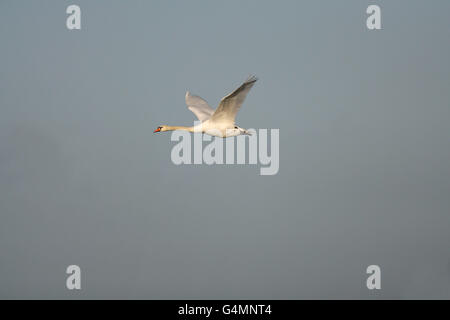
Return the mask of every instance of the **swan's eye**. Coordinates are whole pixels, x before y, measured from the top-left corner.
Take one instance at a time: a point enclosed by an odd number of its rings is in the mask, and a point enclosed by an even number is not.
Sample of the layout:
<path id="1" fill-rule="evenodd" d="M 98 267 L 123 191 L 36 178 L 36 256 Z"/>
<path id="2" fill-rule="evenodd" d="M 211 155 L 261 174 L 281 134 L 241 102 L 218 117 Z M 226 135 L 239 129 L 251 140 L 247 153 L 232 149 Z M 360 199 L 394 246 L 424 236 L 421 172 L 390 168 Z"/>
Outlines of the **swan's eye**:
<path id="1" fill-rule="evenodd" d="M 238 127 L 236 126 L 233 128 L 238 129 Z"/>

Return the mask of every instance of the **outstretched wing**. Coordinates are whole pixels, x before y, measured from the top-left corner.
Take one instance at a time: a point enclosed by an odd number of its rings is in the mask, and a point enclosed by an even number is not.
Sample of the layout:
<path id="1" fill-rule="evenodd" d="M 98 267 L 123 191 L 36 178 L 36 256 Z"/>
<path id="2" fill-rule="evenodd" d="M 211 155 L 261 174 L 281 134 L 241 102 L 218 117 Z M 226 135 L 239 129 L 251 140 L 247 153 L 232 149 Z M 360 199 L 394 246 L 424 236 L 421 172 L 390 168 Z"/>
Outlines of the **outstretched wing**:
<path id="1" fill-rule="evenodd" d="M 244 101 L 246 96 L 257 80 L 256 76 L 251 76 L 239 87 L 231 93 L 222 99 L 218 107 L 215 111 L 211 118 L 212 121 L 229 122 L 234 125 L 236 115 Z"/>
<path id="2" fill-rule="evenodd" d="M 197 117 L 202 122 L 210 118 L 214 112 L 214 109 L 211 108 L 205 100 L 198 96 L 192 95 L 191 95 L 189 91 L 187 91 L 185 97 L 186 104 L 188 107 L 188 109 L 192 111 Z"/>

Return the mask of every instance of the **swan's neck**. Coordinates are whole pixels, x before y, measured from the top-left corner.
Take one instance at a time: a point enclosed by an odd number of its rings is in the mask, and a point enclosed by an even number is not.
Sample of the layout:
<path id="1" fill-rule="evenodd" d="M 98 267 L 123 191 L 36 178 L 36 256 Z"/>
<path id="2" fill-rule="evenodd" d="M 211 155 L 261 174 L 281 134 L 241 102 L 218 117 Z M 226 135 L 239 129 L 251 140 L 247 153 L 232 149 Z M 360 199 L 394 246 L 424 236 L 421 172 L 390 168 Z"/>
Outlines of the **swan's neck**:
<path id="1" fill-rule="evenodd" d="M 192 132 L 194 132 L 194 128 L 193 127 L 179 126 L 164 126 L 165 131 L 169 131 L 182 130 Z"/>

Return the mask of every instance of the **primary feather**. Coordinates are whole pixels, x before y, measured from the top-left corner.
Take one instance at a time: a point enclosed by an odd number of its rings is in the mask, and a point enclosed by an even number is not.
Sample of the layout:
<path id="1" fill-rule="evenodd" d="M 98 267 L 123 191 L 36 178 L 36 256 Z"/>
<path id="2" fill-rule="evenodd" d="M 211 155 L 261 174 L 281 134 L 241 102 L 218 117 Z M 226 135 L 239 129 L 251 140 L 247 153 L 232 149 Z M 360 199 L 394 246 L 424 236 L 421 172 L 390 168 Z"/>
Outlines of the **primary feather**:
<path id="1" fill-rule="evenodd" d="M 189 91 L 187 91 L 185 97 L 186 104 L 188 107 L 188 109 L 192 111 L 197 117 L 201 122 L 205 121 L 211 117 L 215 110 L 211 108 L 205 100 L 198 96 L 192 95 L 191 95 Z"/>
<path id="2" fill-rule="evenodd" d="M 223 98 L 220 103 L 218 107 L 213 114 L 210 119 L 215 122 L 229 123 L 234 124 L 236 115 L 243 103 L 248 93 L 253 86 L 257 79 L 255 76 L 251 76 L 239 87 L 231 93 Z"/>

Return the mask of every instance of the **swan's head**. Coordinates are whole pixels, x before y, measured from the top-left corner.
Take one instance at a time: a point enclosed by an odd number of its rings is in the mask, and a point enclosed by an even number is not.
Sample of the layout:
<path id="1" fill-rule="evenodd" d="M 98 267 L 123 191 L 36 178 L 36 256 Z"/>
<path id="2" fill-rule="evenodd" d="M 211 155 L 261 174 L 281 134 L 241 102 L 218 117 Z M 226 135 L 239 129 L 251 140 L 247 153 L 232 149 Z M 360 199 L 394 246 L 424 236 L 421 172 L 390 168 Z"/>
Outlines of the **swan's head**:
<path id="1" fill-rule="evenodd" d="M 164 126 L 158 126 L 157 129 L 154 130 L 154 133 L 161 132 L 167 131 L 166 130 Z"/>

